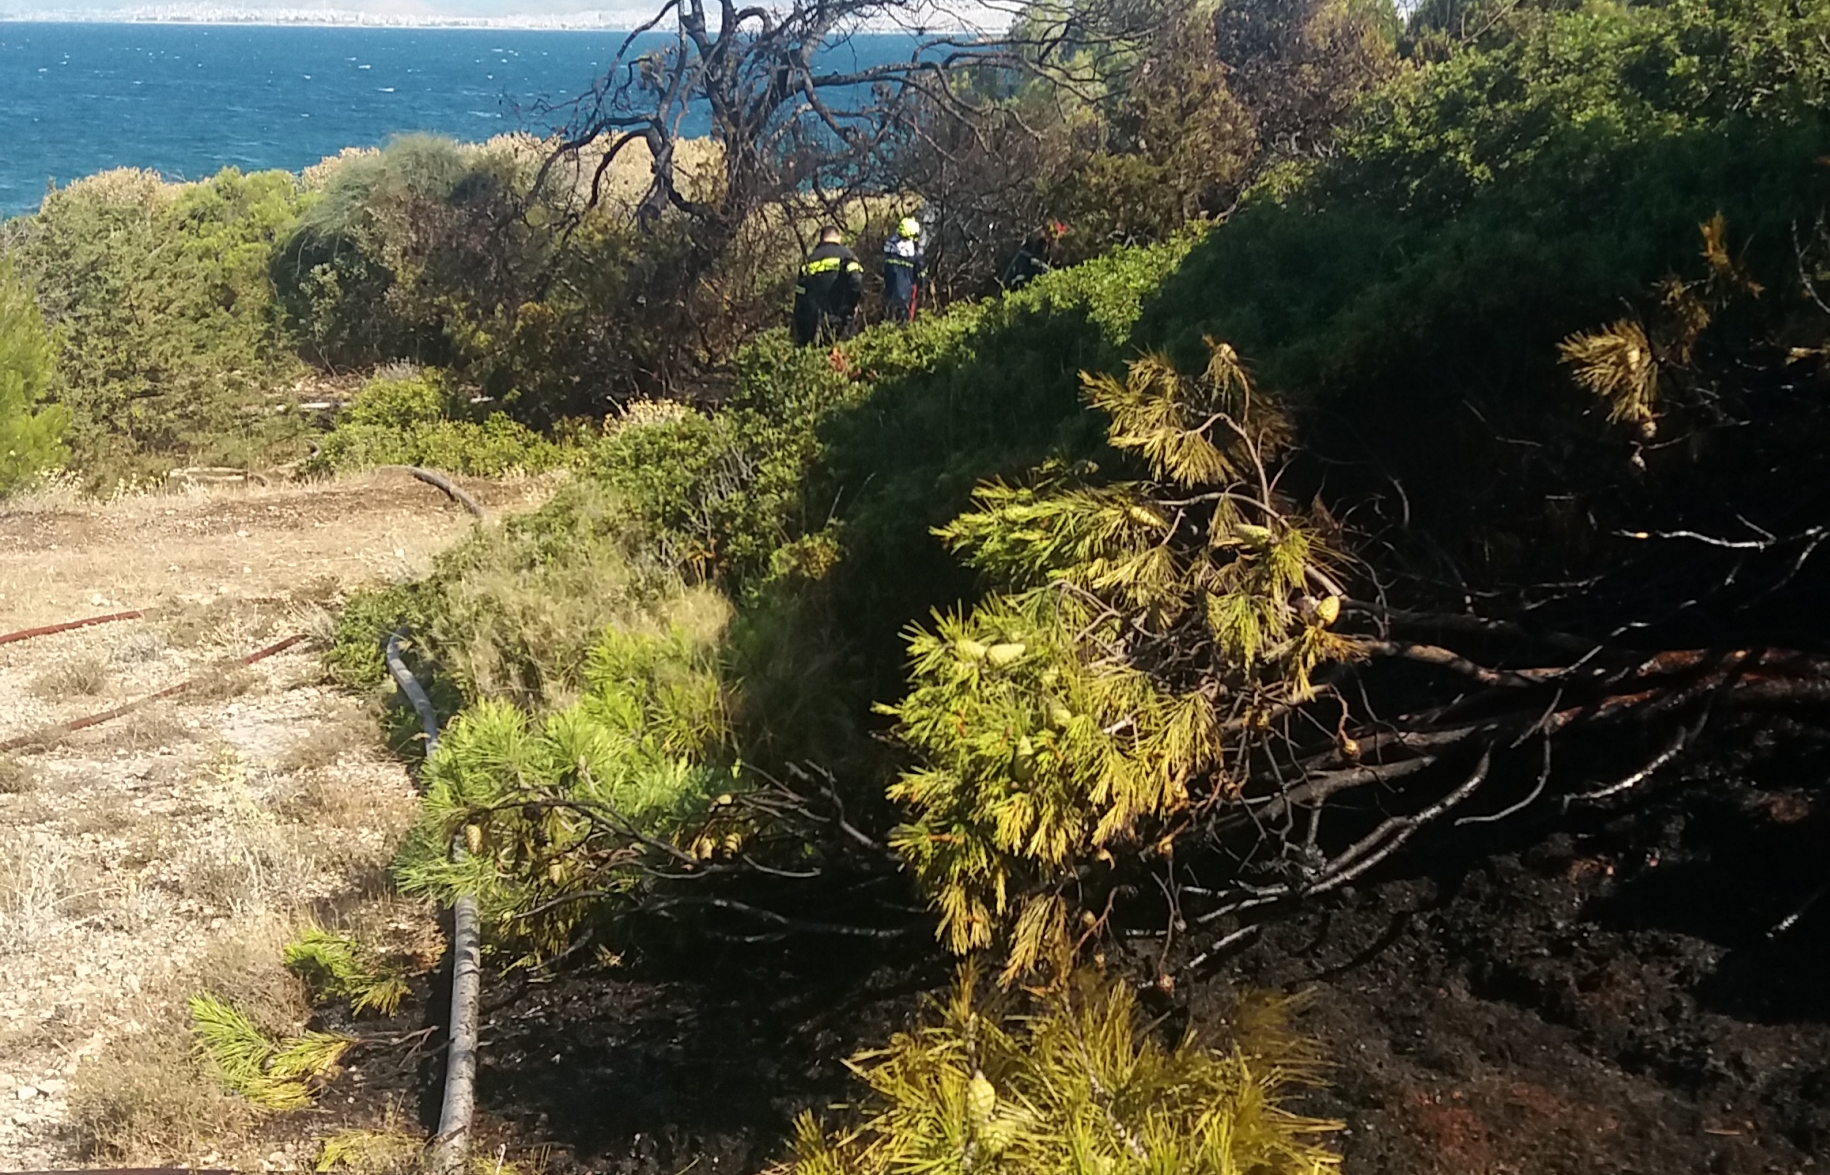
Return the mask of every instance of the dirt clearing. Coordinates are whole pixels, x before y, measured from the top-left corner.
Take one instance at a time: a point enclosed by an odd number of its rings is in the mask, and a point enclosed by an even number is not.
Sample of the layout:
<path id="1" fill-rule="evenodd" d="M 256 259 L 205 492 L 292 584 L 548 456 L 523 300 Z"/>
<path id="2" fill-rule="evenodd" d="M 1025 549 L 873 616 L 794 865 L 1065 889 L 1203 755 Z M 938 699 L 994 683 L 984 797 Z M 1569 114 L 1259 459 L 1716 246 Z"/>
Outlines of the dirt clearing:
<path id="1" fill-rule="evenodd" d="M 327 1124 L 260 1116 L 218 1090 L 190 1051 L 184 1001 L 204 988 L 227 997 L 276 1034 L 302 1029 L 308 1012 L 301 989 L 279 964 L 280 945 L 306 922 L 351 927 L 392 951 L 436 957 L 439 944 L 428 912 L 389 897 L 384 869 L 413 810 L 413 791 L 403 768 L 378 744 L 376 722 L 354 700 L 323 685 L 315 638 L 245 668 L 231 662 L 294 633 L 325 636 L 335 602 L 351 588 L 423 574 L 433 557 L 475 524 L 461 508 L 401 473 L 319 483 L 139 497 L 103 504 L 42 498 L 0 508 L 0 633 L 132 608 L 146 617 L 0 645 L 0 742 L 119 705 L 194 678 L 198 687 L 105 724 L 0 756 L 0 1168 L 57 1168 L 104 1160 L 194 1163 L 251 1170 L 306 1167 Z M 549 487 L 526 482 L 466 486 L 496 511 L 537 505 Z"/>

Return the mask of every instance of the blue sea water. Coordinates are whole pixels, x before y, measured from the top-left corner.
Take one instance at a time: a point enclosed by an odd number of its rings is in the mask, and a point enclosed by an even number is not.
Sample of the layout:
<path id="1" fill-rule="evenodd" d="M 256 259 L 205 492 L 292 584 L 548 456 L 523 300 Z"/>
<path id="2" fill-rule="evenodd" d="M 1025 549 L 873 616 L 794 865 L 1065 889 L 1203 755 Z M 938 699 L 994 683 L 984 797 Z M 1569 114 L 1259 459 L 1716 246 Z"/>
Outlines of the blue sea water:
<path id="1" fill-rule="evenodd" d="M 564 116 L 537 114 L 540 102 L 563 103 L 584 92 L 608 64 L 626 34 L 609 32 L 217 25 L 0 22 L 0 217 L 33 211 L 51 181 L 60 185 L 100 170 L 126 166 L 155 169 L 169 179 L 199 179 L 232 164 L 246 171 L 274 168 L 298 170 L 346 147 L 381 144 L 395 134 L 427 130 L 472 142 L 512 130 L 547 131 Z M 903 36 L 861 37 L 828 52 L 862 62 L 907 55 L 911 42 Z"/>

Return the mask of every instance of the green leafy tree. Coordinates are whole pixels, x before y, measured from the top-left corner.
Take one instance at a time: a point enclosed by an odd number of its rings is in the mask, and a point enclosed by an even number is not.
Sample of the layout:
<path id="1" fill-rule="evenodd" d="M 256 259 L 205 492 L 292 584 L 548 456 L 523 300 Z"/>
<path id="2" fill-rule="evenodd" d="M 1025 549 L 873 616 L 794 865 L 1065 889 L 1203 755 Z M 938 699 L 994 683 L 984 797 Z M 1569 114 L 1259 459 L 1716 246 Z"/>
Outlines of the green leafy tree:
<path id="1" fill-rule="evenodd" d="M 56 465 L 66 456 L 61 437 L 68 417 L 62 408 L 45 403 L 55 371 L 56 352 L 35 302 L 8 260 L 0 260 L 0 494 L 6 493 L 40 471 Z"/>

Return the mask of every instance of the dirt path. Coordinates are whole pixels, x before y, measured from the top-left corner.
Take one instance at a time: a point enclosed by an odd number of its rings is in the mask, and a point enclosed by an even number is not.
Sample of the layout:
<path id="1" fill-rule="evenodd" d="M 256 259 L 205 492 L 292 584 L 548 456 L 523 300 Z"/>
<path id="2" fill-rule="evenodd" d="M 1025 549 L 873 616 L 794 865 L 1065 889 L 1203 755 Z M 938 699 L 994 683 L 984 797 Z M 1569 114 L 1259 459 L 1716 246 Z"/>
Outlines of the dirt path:
<path id="1" fill-rule="evenodd" d="M 126 609 L 148 609 L 149 617 L 0 646 L 0 741 L 106 708 L 204 673 L 206 687 L 42 747 L 0 756 L 0 1169 L 66 1167 L 100 1159 L 190 1162 L 248 1170 L 297 1168 L 310 1158 L 311 1138 L 287 1136 L 214 1089 L 188 1054 L 183 1001 L 200 989 L 218 990 L 274 1031 L 297 1030 L 307 1013 L 300 990 L 278 966 L 279 944 L 306 919 L 355 927 L 406 952 L 437 950 L 426 912 L 388 897 L 383 870 L 413 810 L 412 790 L 402 767 L 378 746 L 372 716 L 322 682 L 315 639 L 239 672 L 220 665 L 298 631 L 322 638 L 336 597 L 356 586 L 417 574 L 473 524 L 461 509 L 399 473 L 317 484 L 142 497 L 103 505 L 41 500 L 0 508 L 0 632 Z M 539 500 L 543 486 L 472 486 L 492 508 L 514 510 Z"/>

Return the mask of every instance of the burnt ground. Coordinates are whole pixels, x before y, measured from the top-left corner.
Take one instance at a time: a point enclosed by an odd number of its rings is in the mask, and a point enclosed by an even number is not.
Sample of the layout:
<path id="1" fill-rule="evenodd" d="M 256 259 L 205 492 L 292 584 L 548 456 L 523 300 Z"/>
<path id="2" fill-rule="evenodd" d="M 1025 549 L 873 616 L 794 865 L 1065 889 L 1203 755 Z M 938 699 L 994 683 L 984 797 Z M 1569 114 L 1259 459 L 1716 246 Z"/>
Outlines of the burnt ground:
<path id="1" fill-rule="evenodd" d="M 1830 879 L 1830 793 L 1814 741 L 1800 753 L 1721 756 L 1700 775 L 1633 797 L 1623 807 L 1487 826 L 1424 844 L 1377 882 L 1286 917 L 1169 1000 L 1169 1021 L 1223 1014 L 1240 989 L 1271 987 L 1310 993 L 1301 1021 L 1334 1060 L 1333 1085 L 1301 1108 L 1348 1122 L 1339 1139 L 1347 1172 L 1444 1175 L 1830 1171 L 1830 896 L 1774 938 L 1768 932 Z M 699 947 L 631 952 L 627 964 L 515 989 L 498 980 L 484 1035 L 481 1146 L 514 1154 L 543 1149 L 547 1171 L 591 1170 L 639 1175 L 756 1170 L 779 1156 L 792 1114 L 854 1095 L 842 1058 L 886 1039 L 948 975 L 923 935 L 886 957 L 803 940 L 789 953 Z M 364 1080 L 383 1088 L 415 1079 L 399 1059 L 376 1058 Z M 429 1090 L 438 1066 L 421 1059 L 418 1088 Z"/>

